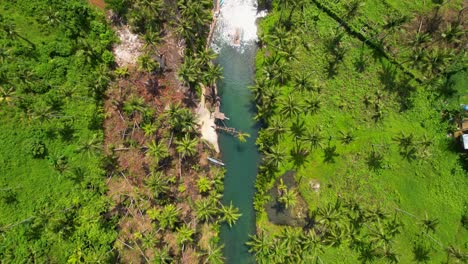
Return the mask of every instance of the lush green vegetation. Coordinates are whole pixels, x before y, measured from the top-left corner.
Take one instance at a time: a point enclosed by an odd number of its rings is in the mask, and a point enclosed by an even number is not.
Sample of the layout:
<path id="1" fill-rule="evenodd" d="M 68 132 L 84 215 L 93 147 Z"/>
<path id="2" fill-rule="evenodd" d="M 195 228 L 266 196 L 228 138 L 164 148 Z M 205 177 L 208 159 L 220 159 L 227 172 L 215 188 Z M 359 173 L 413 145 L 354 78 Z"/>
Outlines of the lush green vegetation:
<path id="1" fill-rule="evenodd" d="M 264 158 L 257 181 L 257 194 L 254 205 L 258 213 L 257 225 L 260 230 L 250 244 L 260 263 L 283 263 L 287 262 L 350 263 L 374 261 L 389 262 L 423 262 L 466 261 L 466 213 L 467 172 L 463 168 L 466 156 L 460 155 L 457 143 L 446 134 L 455 131 L 451 118 L 460 118 L 459 101 L 451 99 L 467 92 L 465 87 L 453 83 L 454 79 L 462 80 L 466 73 L 466 59 L 462 43 L 466 41 L 460 1 L 448 3 L 429 3 L 425 1 L 272 1 L 270 13 L 260 24 L 260 48 L 257 58 L 257 80 L 253 89 L 258 110 L 257 118 L 265 123 L 257 141 Z M 297 171 L 298 190 L 278 188 L 278 203 L 287 209 L 297 204 L 294 192 L 299 192 L 308 204 L 308 224 L 301 233 L 299 228 L 274 226 L 269 222 L 264 207 L 275 179 L 290 169 Z"/>
<path id="2" fill-rule="evenodd" d="M 112 244 L 116 237 L 112 220 L 105 217 L 109 204 L 104 196 L 106 189 L 104 178 L 105 172 L 101 165 L 102 155 L 99 150 L 102 140 L 102 110 L 101 97 L 108 83 L 107 68 L 113 61 L 113 55 L 109 50 L 114 40 L 113 32 L 107 27 L 103 16 L 97 13 L 83 1 L 0 1 L 0 122 L 2 147 L 0 151 L 0 258 L 4 263 L 44 262 L 53 263 L 110 261 L 113 257 Z"/>

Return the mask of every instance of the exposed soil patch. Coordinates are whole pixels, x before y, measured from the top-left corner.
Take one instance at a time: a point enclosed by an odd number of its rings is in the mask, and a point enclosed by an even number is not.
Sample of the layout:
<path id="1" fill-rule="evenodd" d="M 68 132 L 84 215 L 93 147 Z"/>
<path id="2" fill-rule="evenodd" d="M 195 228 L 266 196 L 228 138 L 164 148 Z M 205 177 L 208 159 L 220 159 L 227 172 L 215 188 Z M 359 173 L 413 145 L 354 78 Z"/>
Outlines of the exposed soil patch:
<path id="1" fill-rule="evenodd" d="M 88 0 L 88 2 L 92 5 L 97 7 L 102 10 L 106 9 L 105 8 L 105 4 L 104 0 Z"/>
<path id="2" fill-rule="evenodd" d="M 135 64 L 138 58 L 142 53 L 143 42 L 138 38 L 138 35 L 131 32 L 128 26 L 121 26 L 115 28 L 116 34 L 118 35 L 120 42 L 114 48 L 115 62 L 121 67 L 127 67 L 131 65 Z"/>
<path id="3" fill-rule="evenodd" d="M 273 187 L 269 192 L 271 198 L 269 202 L 265 204 L 265 208 L 270 222 L 277 225 L 286 225 L 290 226 L 303 227 L 307 224 L 306 220 L 308 213 L 307 205 L 305 201 L 297 191 L 297 203 L 294 207 L 287 209 L 280 203 L 278 201 L 279 196 L 278 187 L 281 179 L 288 189 L 293 189 L 297 190 L 297 184 L 294 177 L 296 172 L 294 171 L 288 171 L 281 176 L 281 177 L 277 179 Z"/>

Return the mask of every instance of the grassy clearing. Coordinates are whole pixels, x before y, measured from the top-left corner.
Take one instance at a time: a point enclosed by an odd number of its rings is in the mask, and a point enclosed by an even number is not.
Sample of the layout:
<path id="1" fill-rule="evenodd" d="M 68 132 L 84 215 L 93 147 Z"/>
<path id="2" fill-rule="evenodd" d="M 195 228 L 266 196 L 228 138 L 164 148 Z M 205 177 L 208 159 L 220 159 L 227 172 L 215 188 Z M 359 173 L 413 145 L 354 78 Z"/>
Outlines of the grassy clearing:
<path id="1" fill-rule="evenodd" d="M 2 99 L 0 103 L 0 122 L 2 147 L 0 151 L 0 224 L 3 235 L 0 240 L 0 259 L 6 262 L 48 262 L 63 263 L 69 261 L 109 261 L 114 256 L 110 249 L 115 237 L 111 221 L 105 222 L 103 216 L 108 208 L 108 202 L 103 195 L 106 190 L 103 179 L 104 171 L 101 167 L 102 156 L 99 152 L 99 146 L 102 139 L 99 91 L 106 86 L 107 66 L 104 58 L 113 40 L 113 36 L 106 26 L 103 16 L 96 13 L 81 1 L 70 1 L 66 4 L 43 1 L 15 2 L 1 1 L 0 14 L 1 18 L 0 45 L 2 63 L 0 67 L 0 83 Z M 95 43 L 92 47 L 86 44 L 91 42 Z M 80 38 L 75 34 L 80 31 Z"/>
<path id="2" fill-rule="evenodd" d="M 295 166 L 292 160 L 286 160 L 276 173 L 275 178 L 290 169 L 296 169 L 300 192 L 312 210 L 325 206 L 339 198 L 357 200 L 364 207 L 380 206 L 390 212 L 399 214 L 403 224 L 403 231 L 393 242 L 401 263 L 414 262 L 414 243 L 422 239 L 431 242 L 430 263 L 446 262 L 445 248 L 451 244 L 465 250 L 468 233 L 461 221 L 466 205 L 467 177 L 459 162 L 459 155 L 452 145 L 453 139 L 447 137 L 448 124 L 441 122 L 441 111 L 444 106 L 444 100 L 426 86 L 413 81 L 405 81 L 405 76 L 363 43 L 340 29 L 337 22 L 311 4 L 292 18 L 294 23 L 302 26 L 292 34 L 298 34 L 296 58 L 286 63 L 292 77 L 280 87 L 281 94 L 277 99 L 272 117 L 265 118 L 269 125 L 275 117 L 280 116 L 287 96 L 294 95 L 297 104 L 303 104 L 307 98 L 318 98 L 321 107 L 313 114 L 297 114 L 298 120 L 303 121 L 305 129 L 316 128 L 323 138 L 321 148 L 311 149 L 305 165 L 300 167 Z M 355 263 L 361 260 L 357 253 L 344 246 L 336 248 L 328 247 L 320 257 L 326 263 Z M 382 26 L 382 12 L 388 8 L 376 1 L 367 1 L 359 13 L 359 20 Z M 395 10 L 409 16 L 414 16 L 414 11 L 425 13 L 434 5 L 424 5 L 422 1 L 403 2 L 399 1 L 388 1 Z M 320 91 L 298 91 L 292 80 L 297 73 L 309 75 L 311 80 L 317 80 L 321 87 Z M 402 133 L 406 135 L 413 134 L 417 143 L 416 156 L 403 155 L 396 139 Z M 280 11 L 272 11 L 260 24 L 263 36 L 275 35 L 280 17 Z M 268 45 L 259 51 L 257 58 L 258 80 L 264 78 L 267 70 L 264 62 L 271 56 L 274 48 Z M 440 221 L 432 240 L 426 236 L 420 237 L 422 227 L 420 221 L 427 215 Z M 277 144 L 287 154 L 294 148 L 295 137 L 289 131 Z M 330 43 L 335 36 L 340 36 L 339 48 L 344 52 L 343 58 L 337 60 L 330 48 Z M 260 211 L 257 223 L 258 227 L 265 228 L 273 233 L 278 233 L 277 227 L 272 228 L 265 214 Z M 319 180 L 321 187 L 318 193 L 311 190 L 310 180 Z M 342 133 L 352 133 L 354 139 L 349 143 L 344 142 Z M 286 118 L 286 127 L 291 128 L 296 118 Z M 373 105 L 377 100 L 379 104 L 379 114 Z M 329 4 L 339 12 L 342 6 Z M 314 23 L 312 18 L 318 14 L 318 21 Z M 396 39 L 403 33 L 392 33 Z M 408 211 L 413 217 L 397 209 Z M 271 187 L 272 181 L 265 188 Z"/>

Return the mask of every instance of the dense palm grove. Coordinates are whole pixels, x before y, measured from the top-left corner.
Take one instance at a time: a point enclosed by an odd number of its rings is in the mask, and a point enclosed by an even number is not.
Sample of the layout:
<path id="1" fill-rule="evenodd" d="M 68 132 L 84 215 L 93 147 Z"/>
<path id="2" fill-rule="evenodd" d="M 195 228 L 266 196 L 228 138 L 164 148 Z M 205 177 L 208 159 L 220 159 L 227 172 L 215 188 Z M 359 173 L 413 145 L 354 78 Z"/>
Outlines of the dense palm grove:
<path id="1" fill-rule="evenodd" d="M 106 22 L 104 15 L 84 1 L 2 1 L 0 10 L 1 40 L 0 93 L 1 125 L 5 132 L 0 136 L 3 146 L 1 153 L 0 257 L 4 262 L 37 262 L 60 263 L 96 262 L 223 263 L 221 247 L 217 237 L 221 222 L 232 226 L 241 215 L 233 205 L 221 205 L 224 171 L 220 168 L 207 166 L 206 155 L 216 155 L 208 144 L 199 140 L 197 120 L 191 108 L 197 103 L 203 85 L 210 88 L 221 74 L 221 69 L 213 64 L 214 54 L 205 47 L 214 4 L 210 1 L 105 1 L 113 13 Z M 127 24 L 144 42 L 143 52 L 135 65 L 117 67 L 111 49 L 117 38 L 108 25 L 109 21 L 116 28 Z M 160 50 L 173 40 L 184 49 L 182 60 L 170 69 L 161 60 Z M 168 77 L 171 73 L 180 79 L 181 87 Z"/>
<path id="2" fill-rule="evenodd" d="M 446 135 L 454 132 L 454 121 L 463 117 L 458 97 L 467 91 L 462 82 L 455 86 L 452 76 L 458 76 L 466 82 L 466 26 L 463 21 L 464 7 L 461 2 L 443 1 L 425 4 L 418 1 L 399 8 L 391 1 L 285 1 L 260 1 L 260 5 L 269 9 L 269 14 L 260 24 L 256 82 L 252 89 L 257 105 L 257 118 L 265 124 L 256 142 L 264 157 L 256 183 L 257 191 L 254 206 L 257 211 L 257 233 L 248 244 L 259 263 L 365 263 L 374 261 L 383 263 L 436 262 L 458 263 L 467 261 L 466 244 L 466 154 L 460 153 L 457 141 Z M 287 212 L 294 217 L 297 212 L 306 212 L 303 225 L 283 226 L 272 225 L 269 205 L 273 200 L 275 213 Z M 286 186 L 280 176 L 290 169 L 296 171 L 296 186 Z"/>

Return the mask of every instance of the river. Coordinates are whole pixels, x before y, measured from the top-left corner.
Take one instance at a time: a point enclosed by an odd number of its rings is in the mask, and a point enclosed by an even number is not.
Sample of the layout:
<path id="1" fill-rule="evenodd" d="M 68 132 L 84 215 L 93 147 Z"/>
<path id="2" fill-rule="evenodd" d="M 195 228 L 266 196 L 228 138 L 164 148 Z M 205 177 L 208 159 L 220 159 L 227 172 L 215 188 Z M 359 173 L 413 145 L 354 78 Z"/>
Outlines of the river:
<path id="1" fill-rule="evenodd" d="M 250 134 L 247 142 L 242 143 L 232 136 L 220 133 L 219 141 L 223 161 L 226 165 L 225 186 L 223 202 L 228 205 L 232 200 L 233 205 L 239 208 L 242 216 L 232 228 L 226 225 L 221 228 L 221 241 L 224 245 L 224 255 L 227 263 L 255 263 L 253 256 L 248 252 L 248 248 L 245 244 L 249 239 L 249 235 L 255 233 L 255 213 L 253 207 L 254 184 L 259 160 L 259 155 L 255 142 L 259 127 L 253 118 L 255 114 L 255 106 L 248 88 L 253 82 L 254 78 L 256 46 L 256 22 L 257 15 L 256 0 L 224 0 L 213 39 L 213 48 L 218 52 L 217 63 L 223 67 L 223 79 L 218 82 L 218 88 L 221 99 L 221 109 L 230 119 L 225 121 L 226 125 Z M 235 45 L 232 40 L 237 31 L 240 35 L 240 45 Z"/>

